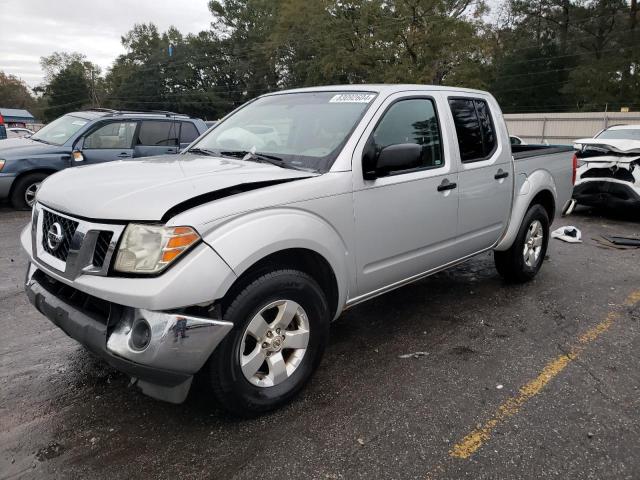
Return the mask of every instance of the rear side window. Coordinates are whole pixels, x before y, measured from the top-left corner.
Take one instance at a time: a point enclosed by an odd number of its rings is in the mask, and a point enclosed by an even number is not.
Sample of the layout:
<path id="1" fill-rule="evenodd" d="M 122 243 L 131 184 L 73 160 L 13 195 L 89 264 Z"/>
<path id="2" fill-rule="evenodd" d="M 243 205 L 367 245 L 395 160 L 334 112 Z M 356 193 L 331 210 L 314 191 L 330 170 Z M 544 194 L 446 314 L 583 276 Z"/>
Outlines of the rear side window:
<path id="1" fill-rule="evenodd" d="M 495 129 L 487 102 L 483 100 L 464 98 L 450 98 L 449 103 L 453 117 L 456 129 L 462 162 L 470 162 L 483 160 L 491 156 L 497 145 Z"/>
<path id="2" fill-rule="evenodd" d="M 165 121 L 142 121 L 140 129 L 137 144 L 145 146 L 175 146 L 178 142 L 178 126 L 177 122 Z"/>
<path id="3" fill-rule="evenodd" d="M 180 143 L 190 143 L 197 138 L 199 134 L 196 128 L 193 123 L 187 122 L 181 122 Z"/>
<path id="4" fill-rule="evenodd" d="M 443 161 L 440 131 L 434 103 L 431 99 L 416 98 L 398 101 L 391 106 L 385 114 L 373 133 L 373 139 L 375 146 L 378 150 L 391 145 L 412 143 L 422 145 L 422 156 L 419 164 L 415 168 L 429 168 L 443 166 Z"/>

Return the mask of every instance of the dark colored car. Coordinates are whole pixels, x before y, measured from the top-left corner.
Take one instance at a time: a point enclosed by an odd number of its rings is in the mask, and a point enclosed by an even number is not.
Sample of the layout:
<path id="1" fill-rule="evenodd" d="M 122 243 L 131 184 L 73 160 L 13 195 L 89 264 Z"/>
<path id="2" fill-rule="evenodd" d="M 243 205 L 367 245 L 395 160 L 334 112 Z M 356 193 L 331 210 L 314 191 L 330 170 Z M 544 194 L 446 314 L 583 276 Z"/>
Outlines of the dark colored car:
<path id="1" fill-rule="evenodd" d="M 29 209 L 33 203 L 37 189 L 42 181 L 49 175 L 68 167 L 126 159 L 177 153 L 208 129 L 202 120 L 168 112 L 137 112 L 97 109 L 66 114 L 47 125 L 29 138 L 6 139 L 0 142 L 0 200 L 9 199 L 13 207 L 19 209 Z"/>

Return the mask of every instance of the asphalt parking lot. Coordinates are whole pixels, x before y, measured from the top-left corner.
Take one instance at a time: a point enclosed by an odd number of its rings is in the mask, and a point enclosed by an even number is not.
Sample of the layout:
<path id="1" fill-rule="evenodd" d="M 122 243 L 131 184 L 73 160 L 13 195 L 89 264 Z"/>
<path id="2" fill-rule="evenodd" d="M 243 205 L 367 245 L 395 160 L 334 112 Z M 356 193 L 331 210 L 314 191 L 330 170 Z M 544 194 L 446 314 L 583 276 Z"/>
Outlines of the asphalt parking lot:
<path id="1" fill-rule="evenodd" d="M 18 245 L 18 234 L 29 215 L 0 208 L 0 323 L 3 334 L 0 338 L 0 478 L 500 478 L 640 479 L 640 416 L 640 250 L 600 249 L 591 238 L 601 234 L 640 234 L 639 222 L 631 215 L 617 218 L 583 209 L 556 224 L 571 224 L 581 228 L 585 242 L 577 245 L 551 240 L 546 264 L 532 284 L 506 286 L 496 274 L 490 254 L 350 309 L 331 328 L 331 344 L 314 379 L 294 402 L 280 411 L 252 420 L 237 420 L 222 413 L 197 389 L 182 406 L 160 403 L 128 387 L 128 379 L 89 355 L 29 305 L 21 287 L 27 262 Z"/>

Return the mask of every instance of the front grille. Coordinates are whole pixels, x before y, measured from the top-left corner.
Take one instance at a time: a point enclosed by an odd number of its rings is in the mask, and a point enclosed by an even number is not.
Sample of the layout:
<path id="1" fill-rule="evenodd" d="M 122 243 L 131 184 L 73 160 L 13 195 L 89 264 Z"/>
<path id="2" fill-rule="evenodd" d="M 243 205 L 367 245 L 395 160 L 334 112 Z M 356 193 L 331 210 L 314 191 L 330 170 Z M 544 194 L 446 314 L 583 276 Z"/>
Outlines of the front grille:
<path id="1" fill-rule="evenodd" d="M 96 241 L 96 245 L 94 250 L 92 264 L 94 266 L 99 268 L 103 266 L 107 251 L 108 251 L 109 245 L 113 236 L 113 232 L 109 231 L 100 231 Z"/>
<path id="2" fill-rule="evenodd" d="M 40 270 L 38 270 L 34 273 L 32 278 L 40 284 L 43 288 L 56 297 L 97 321 L 106 325 L 109 317 L 112 305 L 111 303 L 80 291 L 57 280 L 51 277 Z"/>
<path id="3" fill-rule="evenodd" d="M 580 178 L 612 178 L 623 181 L 632 182 L 632 184 L 635 180 L 632 173 L 628 170 L 624 168 L 620 168 L 614 171 L 609 168 L 591 168 L 583 173 Z"/>
<path id="4" fill-rule="evenodd" d="M 47 210 L 43 210 L 42 233 L 42 245 L 45 251 L 60 260 L 66 261 L 69 252 L 71 241 L 78 226 L 78 222 L 69 219 L 56 214 Z M 52 245 L 56 248 L 52 248 L 49 243 L 49 233 L 54 224 L 59 224 L 62 237 L 59 245 Z"/>

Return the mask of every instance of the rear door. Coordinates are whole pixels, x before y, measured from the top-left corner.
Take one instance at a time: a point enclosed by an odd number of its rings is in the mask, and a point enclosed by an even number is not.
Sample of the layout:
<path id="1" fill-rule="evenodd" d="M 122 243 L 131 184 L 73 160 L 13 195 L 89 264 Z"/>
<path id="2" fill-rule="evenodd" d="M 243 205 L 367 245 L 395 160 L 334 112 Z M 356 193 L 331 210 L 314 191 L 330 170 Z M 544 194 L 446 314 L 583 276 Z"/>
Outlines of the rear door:
<path id="1" fill-rule="evenodd" d="M 449 96 L 448 101 L 455 128 L 461 165 L 458 177 L 459 188 L 458 241 L 463 257 L 491 247 L 499 238 L 506 228 L 512 206 L 513 165 L 509 145 L 505 143 L 506 135 L 499 131 L 487 99 L 473 96 Z"/>
<path id="2" fill-rule="evenodd" d="M 168 154 L 174 154 L 178 152 L 178 146 L 180 131 L 180 126 L 179 122 L 169 119 L 165 120 L 142 120 L 140 126 L 136 139 L 134 157 L 143 157 Z"/>
<path id="3" fill-rule="evenodd" d="M 84 163 L 90 164 L 129 158 L 133 158 L 133 140 L 137 125 L 137 122 L 128 120 L 126 121 L 111 121 L 106 123 L 102 123 L 85 137 L 82 143 L 82 152 L 84 159 Z"/>
<path id="4" fill-rule="evenodd" d="M 449 243 L 455 241 L 458 209 L 457 167 L 448 150 L 449 134 L 441 125 L 437 110 L 448 107 L 443 97 L 438 104 L 435 96 L 421 94 L 409 97 L 400 94 L 391 96 L 381 108 L 382 112 L 367 130 L 360 141 L 353 160 L 354 206 L 358 295 L 365 295 L 441 266 L 455 259 L 455 249 L 449 248 Z M 362 173 L 362 151 L 370 141 L 379 149 L 390 145 L 414 143 L 423 146 L 423 159 L 420 167 L 371 180 L 364 179 Z"/>

